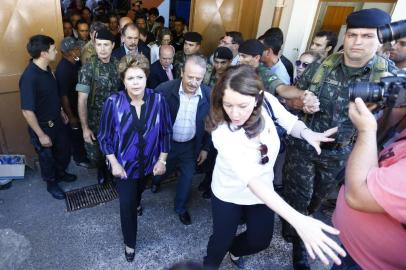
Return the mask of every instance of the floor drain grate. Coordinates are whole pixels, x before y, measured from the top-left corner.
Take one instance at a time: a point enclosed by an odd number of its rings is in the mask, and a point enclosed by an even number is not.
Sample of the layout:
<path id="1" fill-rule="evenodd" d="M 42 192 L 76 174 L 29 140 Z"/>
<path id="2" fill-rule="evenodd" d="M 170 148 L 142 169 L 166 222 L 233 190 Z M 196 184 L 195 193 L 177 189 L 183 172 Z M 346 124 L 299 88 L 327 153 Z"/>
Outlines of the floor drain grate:
<path id="1" fill-rule="evenodd" d="M 68 212 L 78 210 L 95 206 L 99 204 L 113 200 L 117 198 L 118 194 L 115 188 L 111 183 L 106 183 L 108 184 L 98 185 L 98 184 L 77 189 L 66 192 L 66 203 Z"/>

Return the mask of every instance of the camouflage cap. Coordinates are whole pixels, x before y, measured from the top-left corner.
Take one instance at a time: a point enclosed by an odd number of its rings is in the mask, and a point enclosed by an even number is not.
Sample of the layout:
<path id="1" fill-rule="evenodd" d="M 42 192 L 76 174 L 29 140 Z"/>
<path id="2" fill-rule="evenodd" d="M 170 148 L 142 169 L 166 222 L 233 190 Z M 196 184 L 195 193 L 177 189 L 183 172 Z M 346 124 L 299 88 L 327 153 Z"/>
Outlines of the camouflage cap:
<path id="1" fill-rule="evenodd" d="M 80 47 L 78 43 L 75 38 L 71 37 L 65 37 L 61 42 L 60 49 L 62 53 L 65 53 L 75 48 L 76 48 Z"/>

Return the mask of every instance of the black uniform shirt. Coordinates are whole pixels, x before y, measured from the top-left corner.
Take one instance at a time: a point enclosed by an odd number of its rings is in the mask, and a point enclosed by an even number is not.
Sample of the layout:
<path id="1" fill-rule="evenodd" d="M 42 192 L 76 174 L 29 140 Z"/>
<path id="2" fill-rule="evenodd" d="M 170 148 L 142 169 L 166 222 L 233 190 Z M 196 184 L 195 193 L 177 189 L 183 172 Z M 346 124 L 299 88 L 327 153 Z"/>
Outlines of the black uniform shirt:
<path id="1" fill-rule="evenodd" d="M 55 73 L 56 78 L 60 95 L 61 96 L 67 96 L 69 100 L 72 111 L 78 117 L 77 103 L 78 105 L 78 93 L 76 90 L 76 85 L 78 81 L 78 74 L 80 67 L 80 62 L 72 63 L 64 58 L 63 57 L 57 66 Z"/>
<path id="2" fill-rule="evenodd" d="M 46 72 L 31 61 L 24 71 L 20 79 L 19 83 L 21 102 L 21 109 L 25 110 L 29 110 L 34 112 L 39 122 L 46 122 L 50 120 L 56 120 L 60 115 L 61 106 L 60 103 L 60 98 L 56 79 L 49 68 Z"/>

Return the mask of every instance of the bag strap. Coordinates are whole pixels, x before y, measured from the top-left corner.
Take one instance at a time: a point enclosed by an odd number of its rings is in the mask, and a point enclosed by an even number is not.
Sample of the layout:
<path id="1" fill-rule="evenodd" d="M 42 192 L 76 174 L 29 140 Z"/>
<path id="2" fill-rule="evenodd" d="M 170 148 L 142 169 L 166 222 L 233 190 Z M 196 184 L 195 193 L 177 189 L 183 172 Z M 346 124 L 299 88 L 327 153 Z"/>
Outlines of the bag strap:
<path id="1" fill-rule="evenodd" d="M 274 122 L 277 123 L 277 120 L 275 116 L 274 117 L 274 113 L 272 107 L 270 103 L 264 95 L 263 103 L 265 108 L 267 112 L 271 117 Z"/>

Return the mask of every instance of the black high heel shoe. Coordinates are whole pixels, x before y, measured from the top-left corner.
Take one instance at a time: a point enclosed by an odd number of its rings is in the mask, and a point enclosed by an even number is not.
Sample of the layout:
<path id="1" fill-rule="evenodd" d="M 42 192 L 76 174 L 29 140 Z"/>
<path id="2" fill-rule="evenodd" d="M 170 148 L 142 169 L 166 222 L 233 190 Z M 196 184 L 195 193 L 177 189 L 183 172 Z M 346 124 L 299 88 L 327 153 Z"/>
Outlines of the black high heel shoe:
<path id="1" fill-rule="evenodd" d="M 134 259 L 135 255 L 135 251 L 131 253 L 128 253 L 125 247 L 125 257 L 127 261 L 128 262 L 132 262 Z"/>

